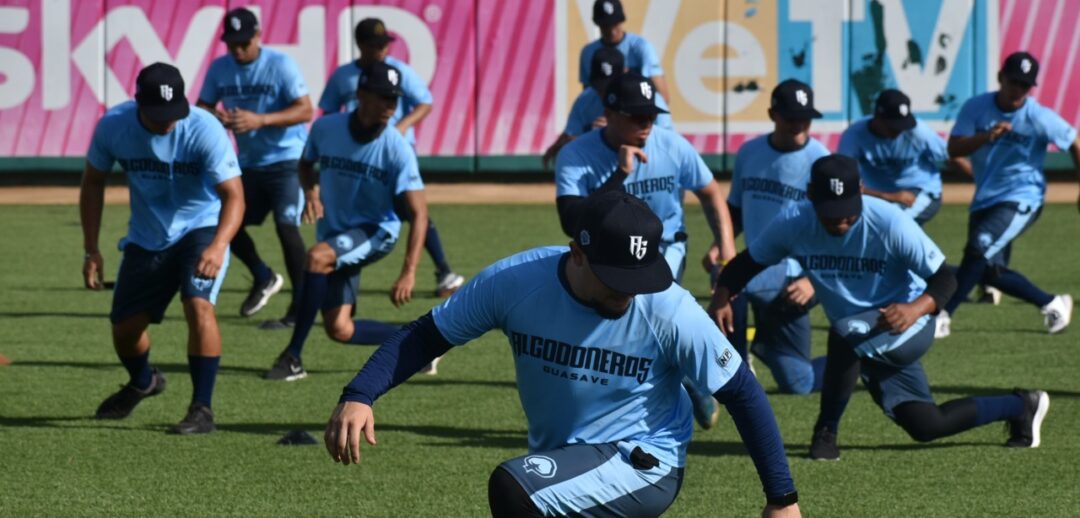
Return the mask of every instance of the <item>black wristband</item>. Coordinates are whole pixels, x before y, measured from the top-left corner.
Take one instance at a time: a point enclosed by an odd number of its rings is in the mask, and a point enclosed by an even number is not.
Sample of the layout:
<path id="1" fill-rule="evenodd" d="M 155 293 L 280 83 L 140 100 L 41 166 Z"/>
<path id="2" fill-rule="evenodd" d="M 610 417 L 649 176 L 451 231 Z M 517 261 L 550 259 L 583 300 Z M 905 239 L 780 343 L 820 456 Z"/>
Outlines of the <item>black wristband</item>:
<path id="1" fill-rule="evenodd" d="M 782 507 L 788 506 L 798 502 L 798 494 L 796 490 L 783 495 L 767 498 L 767 504 Z"/>

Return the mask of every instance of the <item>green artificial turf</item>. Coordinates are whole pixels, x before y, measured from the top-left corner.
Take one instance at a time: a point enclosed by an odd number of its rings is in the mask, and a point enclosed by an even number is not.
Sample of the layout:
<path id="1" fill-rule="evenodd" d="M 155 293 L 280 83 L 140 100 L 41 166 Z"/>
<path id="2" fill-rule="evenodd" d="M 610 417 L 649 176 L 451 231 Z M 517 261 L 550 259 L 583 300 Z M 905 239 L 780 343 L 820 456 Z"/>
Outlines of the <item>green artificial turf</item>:
<path id="1" fill-rule="evenodd" d="M 163 429 L 182 418 L 191 394 L 185 353 L 186 331 L 179 301 L 174 301 L 163 324 L 151 328 L 151 361 L 168 375 L 169 391 L 145 402 L 126 421 L 106 422 L 90 419 L 98 403 L 127 379 L 112 350 L 107 317 L 112 293 L 85 291 L 81 282 L 82 241 L 76 207 L 0 207 L 0 353 L 15 361 L 0 371 L 0 516 L 67 515 L 221 515 L 484 516 L 487 476 L 500 461 L 525 453 L 526 428 L 515 390 L 513 364 L 502 335 L 494 332 L 446 356 L 436 377 L 421 376 L 392 391 L 375 405 L 378 446 L 364 449 L 362 465 L 343 467 L 330 461 L 323 446 L 277 446 L 274 441 L 291 429 L 304 429 L 319 437 L 340 392 L 374 349 L 334 344 L 316 327 L 304 355 L 310 377 L 292 384 L 261 380 L 290 333 L 257 331 L 257 322 L 284 314 L 288 294 L 279 295 L 254 319 L 239 318 L 238 308 L 250 285 L 250 273 L 234 260 L 218 304 L 224 351 L 214 404 L 219 432 L 205 437 L 166 436 Z M 805 460 L 819 397 L 777 395 L 772 377 L 758 369 L 780 423 L 805 516 L 1067 516 L 1075 514 L 1080 488 L 1080 392 L 1079 329 L 1047 337 L 1036 309 L 1009 298 L 1000 306 L 966 305 L 954 316 L 952 337 L 937 343 L 923 361 L 938 400 L 1008 391 L 1017 386 L 1043 388 L 1051 392 L 1051 405 L 1039 450 L 1005 450 L 1003 427 L 995 424 L 929 444 L 917 444 L 880 413 L 864 390 L 856 391 L 840 429 L 841 462 Z M 564 244 L 553 206 L 436 206 L 432 208 L 453 268 L 469 277 L 497 258 L 540 244 Z M 752 516 L 764 505 L 760 485 L 731 422 L 724 416 L 718 429 L 694 434 L 684 484 L 669 516 Z M 1018 242 L 1012 264 L 1049 291 L 1080 293 L 1080 247 L 1075 206 L 1047 206 L 1040 222 Z M 386 294 L 400 268 L 404 239 L 393 254 L 363 272 L 359 309 L 361 316 L 406 323 L 436 304 L 431 260 L 424 258 L 413 303 L 394 310 Z M 963 207 L 949 206 L 927 227 L 953 262 L 958 262 L 967 220 Z M 685 284 L 705 303 L 706 277 L 697 265 L 708 233 L 697 208 L 688 209 L 691 244 Z M 123 234 L 128 208 L 108 206 L 102 236 L 108 279 L 114 278 L 120 255 L 112 244 Z M 265 258 L 279 272 L 283 261 L 271 225 L 252 232 Z M 824 352 L 825 322 L 820 309 L 813 310 L 815 353 Z"/>

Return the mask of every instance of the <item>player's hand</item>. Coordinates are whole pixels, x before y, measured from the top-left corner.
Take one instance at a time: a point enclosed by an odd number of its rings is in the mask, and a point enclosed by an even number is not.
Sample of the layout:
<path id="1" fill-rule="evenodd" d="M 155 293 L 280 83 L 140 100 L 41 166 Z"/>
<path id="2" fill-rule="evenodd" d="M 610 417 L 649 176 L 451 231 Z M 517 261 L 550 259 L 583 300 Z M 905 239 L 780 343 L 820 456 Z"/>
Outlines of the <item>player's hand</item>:
<path id="1" fill-rule="evenodd" d="M 643 164 L 648 162 L 647 157 L 643 150 L 639 147 L 627 145 L 621 145 L 618 153 L 619 157 L 619 168 L 624 174 L 629 175 L 635 170 L 635 159 L 640 160 Z"/>
<path id="2" fill-rule="evenodd" d="M 714 290 L 707 312 L 713 319 L 724 334 L 730 337 L 734 334 L 734 326 L 733 311 L 730 302 L 730 296 L 727 287 L 719 287 Z"/>
<path id="3" fill-rule="evenodd" d="M 345 402 L 336 407 L 327 425 L 324 435 L 324 444 L 330 456 L 334 461 L 347 465 L 351 463 L 357 465 L 360 461 L 360 437 L 362 433 L 367 443 L 373 446 L 376 445 L 373 411 L 370 406 L 355 402 Z"/>
<path id="4" fill-rule="evenodd" d="M 415 272 L 403 272 L 391 288 L 390 296 L 391 300 L 395 307 L 400 307 L 404 304 L 411 301 L 411 297 L 415 282 Z"/>
<path id="5" fill-rule="evenodd" d="M 320 199 L 317 193 L 309 193 L 305 192 L 305 209 L 302 218 L 304 223 L 313 224 L 318 220 L 324 218 L 324 209 Z"/>
<path id="6" fill-rule="evenodd" d="M 591 125 L 592 129 L 596 129 L 603 128 L 607 126 L 607 121 L 605 116 L 601 115 L 593 120 Z"/>
<path id="7" fill-rule="evenodd" d="M 196 277 L 211 279 L 216 278 L 224 262 L 227 249 L 227 244 L 218 245 L 212 244 L 204 249 L 200 257 L 196 266 L 195 273 Z"/>
<path id="8" fill-rule="evenodd" d="M 222 124 L 228 127 L 230 123 L 229 120 L 229 116 L 226 111 L 216 107 L 214 107 L 211 112 Z"/>
<path id="9" fill-rule="evenodd" d="M 879 309 L 880 315 L 877 324 L 879 328 L 888 329 L 894 334 L 898 334 L 902 333 L 912 326 L 923 314 L 915 305 L 906 303 L 895 303 L 883 308 Z"/>
<path id="10" fill-rule="evenodd" d="M 1003 121 L 997 123 L 989 130 L 988 135 L 989 142 L 994 142 L 1004 134 L 1007 132 L 1011 131 L 1011 123 Z"/>
<path id="11" fill-rule="evenodd" d="M 84 284 L 87 289 L 96 290 L 101 290 L 104 286 L 103 276 L 104 264 L 103 256 L 98 252 L 86 254 L 83 266 L 83 270 Z"/>
<path id="12" fill-rule="evenodd" d="M 399 133 L 403 136 L 405 136 L 408 130 L 409 126 L 404 126 L 400 124 L 396 125 L 395 126 L 395 127 Z"/>
<path id="13" fill-rule="evenodd" d="M 916 202 L 917 196 L 913 191 L 905 190 L 900 190 L 895 193 L 894 196 L 895 201 L 901 204 L 906 207 L 910 207 Z"/>
<path id="14" fill-rule="evenodd" d="M 543 155 L 542 160 L 543 169 L 547 170 L 555 159 L 558 152 L 560 148 L 553 145 L 547 149 Z"/>
<path id="15" fill-rule="evenodd" d="M 713 243 L 703 257 L 701 263 L 703 268 L 707 273 L 711 273 L 716 266 L 720 264 L 720 256 L 721 254 L 719 245 Z"/>
<path id="16" fill-rule="evenodd" d="M 245 133 L 259 129 L 264 126 L 264 117 L 260 114 L 238 108 L 234 108 L 228 115 L 229 124 L 225 125 L 237 133 Z"/>
<path id="17" fill-rule="evenodd" d="M 797 503 L 782 507 L 772 505 L 768 505 L 762 510 L 762 518 L 801 518 L 801 511 Z"/>
<path id="18" fill-rule="evenodd" d="M 802 277 L 787 285 L 784 290 L 784 294 L 787 300 L 794 305 L 802 307 L 808 305 L 812 299 L 815 293 L 814 287 L 807 277 Z"/>

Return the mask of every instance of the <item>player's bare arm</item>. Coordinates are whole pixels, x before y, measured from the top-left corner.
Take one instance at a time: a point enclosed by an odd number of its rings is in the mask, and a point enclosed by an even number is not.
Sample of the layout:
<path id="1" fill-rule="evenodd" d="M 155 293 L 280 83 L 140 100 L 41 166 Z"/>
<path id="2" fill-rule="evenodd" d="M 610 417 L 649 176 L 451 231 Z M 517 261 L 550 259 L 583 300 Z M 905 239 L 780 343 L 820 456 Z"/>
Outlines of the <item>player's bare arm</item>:
<path id="1" fill-rule="evenodd" d="M 900 190 L 892 192 L 879 191 L 869 188 L 864 185 L 862 190 L 864 194 L 886 200 L 891 202 L 898 203 L 906 207 L 910 207 L 915 203 L 917 196 L 913 191 L 905 190 Z"/>
<path id="2" fill-rule="evenodd" d="M 971 136 L 950 136 L 948 143 L 948 153 L 951 158 L 964 157 L 972 154 L 985 144 L 994 142 L 1004 134 L 1011 130 L 1011 124 L 1003 121 L 998 123 L 987 131 L 978 133 Z"/>
<path id="3" fill-rule="evenodd" d="M 314 110 L 309 96 L 305 95 L 295 100 L 285 109 L 277 112 L 265 113 L 257 113 L 238 108 L 233 109 L 228 111 L 226 117 L 226 127 L 237 133 L 246 133 L 266 126 L 277 127 L 286 127 L 312 121 Z"/>
<path id="4" fill-rule="evenodd" d="M 339 404 L 334 410 L 324 433 L 324 444 L 331 458 L 336 462 L 346 465 L 359 463 L 361 455 L 360 448 L 360 438 L 362 434 L 365 441 L 372 446 L 376 445 L 373 410 L 366 404 L 350 401 Z"/>
<path id="5" fill-rule="evenodd" d="M 96 290 L 104 288 L 103 277 L 104 261 L 99 248 L 99 239 L 104 200 L 105 182 L 108 173 L 96 169 L 87 162 L 85 166 L 81 182 L 79 203 L 80 219 L 84 240 L 84 255 L 83 272 L 84 284 L 86 288 Z"/>
<path id="6" fill-rule="evenodd" d="M 714 179 L 703 188 L 694 192 L 701 203 L 706 220 L 712 232 L 715 244 L 720 246 L 720 261 L 726 262 L 735 257 L 737 252 L 735 247 L 733 226 L 727 203 L 718 183 Z"/>
<path id="7" fill-rule="evenodd" d="M 392 287 L 390 297 L 396 308 L 410 301 L 415 282 L 416 271 L 422 253 L 428 225 L 428 210 L 424 191 L 418 190 L 416 191 L 406 191 L 403 195 L 411 216 L 408 242 L 405 257 L 400 276 Z"/>
<path id="8" fill-rule="evenodd" d="M 320 196 L 319 177 L 319 172 L 314 169 L 314 162 L 301 159 L 298 164 L 299 178 L 301 186 L 304 192 L 305 200 L 305 207 L 303 215 L 303 221 L 309 224 L 313 224 L 324 216 L 324 211 Z"/>
<path id="9" fill-rule="evenodd" d="M 196 106 L 205 110 L 212 114 L 224 125 L 226 124 L 228 115 L 223 109 L 218 108 L 216 104 L 207 102 L 202 100 L 197 100 Z"/>
<path id="10" fill-rule="evenodd" d="M 564 146 L 575 139 L 575 137 L 562 132 L 557 139 L 545 152 L 542 158 L 542 162 L 544 169 L 550 168 L 558 153 Z"/>
<path id="11" fill-rule="evenodd" d="M 215 237 L 211 243 L 203 252 L 196 266 L 196 276 L 212 279 L 217 277 L 218 273 L 224 262 L 229 245 L 240 227 L 245 209 L 243 190 L 240 177 L 233 177 L 215 186 L 216 191 L 222 202 L 222 207 Z"/>
<path id="12" fill-rule="evenodd" d="M 412 111 L 399 120 L 395 127 L 403 136 L 407 131 L 408 129 L 419 123 L 431 113 L 432 109 L 432 104 L 428 103 L 416 105 Z"/>
<path id="13" fill-rule="evenodd" d="M 879 309 L 880 313 L 878 324 L 880 328 L 887 329 L 896 335 L 902 333 L 912 326 L 920 318 L 937 310 L 934 300 L 928 295 L 924 294 L 909 303 L 895 303 L 883 308 Z"/>
<path id="14" fill-rule="evenodd" d="M 803 276 L 788 284 L 785 288 L 784 295 L 789 302 L 797 306 L 804 306 L 808 305 L 815 294 L 814 288 L 808 277 Z"/>
<path id="15" fill-rule="evenodd" d="M 619 147 L 618 158 L 618 166 L 617 171 L 622 173 L 628 176 L 633 173 L 637 166 L 637 161 L 644 163 L 648 162 L 647 156 L 641 147 L 624 144 Z"/>
<path id="16" fill-rule="evenodd" d="M 665 99 L 671 99 L 666 82 L 665 76 L 660 75 L 648 77 L 653 82 L 656 89 Z"/>

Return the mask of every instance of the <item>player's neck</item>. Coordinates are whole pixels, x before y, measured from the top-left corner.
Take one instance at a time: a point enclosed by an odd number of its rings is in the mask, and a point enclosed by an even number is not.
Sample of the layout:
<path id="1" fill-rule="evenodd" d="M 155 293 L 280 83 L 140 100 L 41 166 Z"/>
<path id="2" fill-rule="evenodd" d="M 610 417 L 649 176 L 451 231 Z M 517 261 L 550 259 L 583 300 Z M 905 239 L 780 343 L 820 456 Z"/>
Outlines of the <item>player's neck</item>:
<path id="1" fill-rule="evenodd" d="M 999 90 L 994 97 L 995 106 L 1001 111 L 1005 113 L 1010 113 L 1019 110 L 1026 102 L 1027 96 L 1023 97 L 1018 104 L 1014 104 L 1004 96 L 1003 92 Z"/>
<path id="2" fill-rule="evenodd" d="M 806 146 L 809 140 L 809 135 L 804 133 L 796 135 L 784 134 L 774 131 L 767 138 L 770 145 L 779 152 L 787 152 L 799 150 Z"/>
<path id="3" fill-rule="evenodd" d="M 378 119 L 363 117 L 359 109 L 356 109 L 350 117 L 348 127 L 350 134 L 354 140 L 361 144 L 370 142 L 379 136 L 386 127 L 386 124 L 381 123 Z"/>

